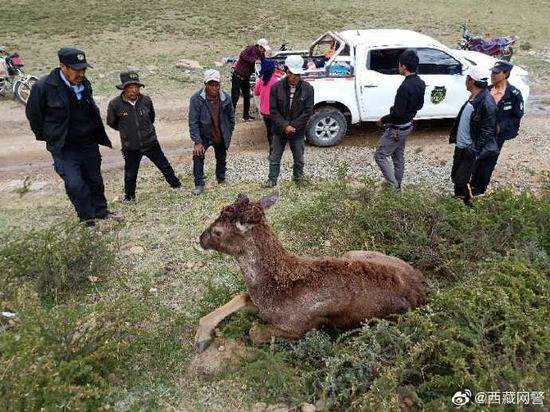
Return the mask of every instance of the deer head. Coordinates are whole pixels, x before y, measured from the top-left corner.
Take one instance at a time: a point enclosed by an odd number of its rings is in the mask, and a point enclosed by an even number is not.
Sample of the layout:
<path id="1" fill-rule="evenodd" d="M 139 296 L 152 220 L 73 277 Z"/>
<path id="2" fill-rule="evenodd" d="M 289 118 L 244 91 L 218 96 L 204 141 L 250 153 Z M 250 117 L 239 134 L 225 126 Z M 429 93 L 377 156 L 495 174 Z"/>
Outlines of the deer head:
<path id="1" fill-rule="evenodd" d="M 200 239 L 201 247 L 207 250 L 212 249 L 224 253 L 235 256 L 243 253 L 246 240 L 252 236 L 252 232 L 254 227 L 261 224 L 265 224 L 265 216 L 264 211 L 273 205 L 278 199 L 278 192 L 273 193 L 260 199 L 256 202 L 251 202 L 245 194 L 239 194 L 235 202 L 223 208 L 218 218 L 201 234 Z"/>

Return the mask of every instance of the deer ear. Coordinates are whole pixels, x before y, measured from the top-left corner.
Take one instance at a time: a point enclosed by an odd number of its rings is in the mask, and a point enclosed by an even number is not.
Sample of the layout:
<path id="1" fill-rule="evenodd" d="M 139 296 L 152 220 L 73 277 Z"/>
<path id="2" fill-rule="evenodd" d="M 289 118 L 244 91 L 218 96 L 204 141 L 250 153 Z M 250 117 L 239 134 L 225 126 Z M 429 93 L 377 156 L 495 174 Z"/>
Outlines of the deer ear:
<path id="1" fill-rule="evenodd" d="M 269 208 L 274 205 L 277 201 L 279 196 L 277 189 L 270 194 L 262 198 L 258 201 L 259 206 L 264 210 Z"/>
<path id="2" fill-rule="evenodd" d="M 237 229 L 243 234 L 249 231 L 252 227 L 252 225 L 250 224 L 244 224 L 237 220 L 235 224 Z"/>
<path id="3" fill-rule="evenodd" d="M 247 195 L 243 193 L 239 193 L 238 195 L 235 203 L 238 203 L 245 204 L 249 203 L 249 199 Z"/>

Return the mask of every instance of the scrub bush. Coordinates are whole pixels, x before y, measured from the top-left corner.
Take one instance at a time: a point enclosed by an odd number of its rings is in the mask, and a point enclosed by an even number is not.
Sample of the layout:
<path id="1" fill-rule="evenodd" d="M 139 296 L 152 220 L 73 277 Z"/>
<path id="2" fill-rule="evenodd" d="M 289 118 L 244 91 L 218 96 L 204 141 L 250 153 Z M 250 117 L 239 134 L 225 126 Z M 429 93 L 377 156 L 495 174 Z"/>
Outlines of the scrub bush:
<path id="1" fill-rule="evenodd" d="M 399 196 L 378 188 L 369 181 L 357 188 L 340 181 L 323 183 L 318 194 L 307 207 L 272 218 L 289 239 L 305 239 L 306 248 L 301 254 L 337 255 L 352 249 L 374 249 L 405 259 L 425 273 L 430 301 L 426 307 L 386 320 L 371 320 L 359 329 L 341 334 L 331 330 L 311 332 L 297 342 L 278 340 L 272 351 L 279 361 L 270 367 L 295 370 L 294 380 L 303 386 L 293 392 L 304 396 L 294 402 L 323 400 L 334 408 L 358 410 L 391 410 L 414 407 L 429 410 L 444 410 L 452 407 L 451 398 L 456 391 L 467 389 L 474 391 L 547 391 L 550 385 L 547 367 L 549 361 L 550 331 L 546 326 L 550 313 L 550 269 L 549 246 L 550 222 L 550 193 L 545 192 L 539 198 L 528 193 L 514 194 L 509 191 L 500 191 L 476 202 L 475 208 L 467 208 L 457 200 L 433 194 L 423 187 L 411 188 Z M 257 391 L 255 399 L 289 401 L 288 394 L 282 386 L 277 393 Z M 244 363 L 233 372 L 246 382 L 252 380 L 248 366 Z"/>
<path id="2" fill-rule="evenodd" d="M 8 298 L 17 287 L 25 282 L 31 282 L 41 298 L 44 302 L 55 303 L 67 296 L 74 291 L 84 287 L 90 283 L 90 279 L 94 281 L 98 280 L 109 272 L 114 262 L 115 239 L 110 236 L 92 231 L 82 226 L 67 223 L 44 229 L 31 231 L 22 235 L 16 235 L 12 233 L 3 235 L 0 251 L 0 283 L 3 287 L 0 297 Z"/>

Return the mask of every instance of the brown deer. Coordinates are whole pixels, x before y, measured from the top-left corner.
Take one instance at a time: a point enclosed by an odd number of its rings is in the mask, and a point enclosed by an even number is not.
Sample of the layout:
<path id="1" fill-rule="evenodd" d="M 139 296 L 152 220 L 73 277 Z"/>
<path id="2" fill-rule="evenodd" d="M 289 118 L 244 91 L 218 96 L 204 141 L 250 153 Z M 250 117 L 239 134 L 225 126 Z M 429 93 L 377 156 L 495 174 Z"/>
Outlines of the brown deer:
<path id="1" fill-rule="evenodd" d="M 262 341 L 274 336 L 292 339 L 301 337 L 305 332 L 325 324 L 341 329 L 348 329 L 356 327 L 369 318 L 384 318 L 391 314 L 402 313 L 426 303 L 426 297 L 423 275 L 401 259 L 372 251 L 350 251 L 339 257 L 301 257 L 287 252 L 266 221 L 264 211 L 277 201 L 278 194 L 274 193 L 253 203 L 244 195 L 239 195 L 236 202 L 224 208 L 219 217 L 200 235 L 200 244 L 205 249 L 212 249 L 235 257 L 245 277 L 248 293 L 238 295 L 229 302 L 200 319 L 195 339 L 198 350 L 203 351 L 210 343 L 213 330 L 225 317 L 242 308 L 255 309 L 268 324 L 263 326 L 255 325 L 250 332 L 253 340 Z"/>

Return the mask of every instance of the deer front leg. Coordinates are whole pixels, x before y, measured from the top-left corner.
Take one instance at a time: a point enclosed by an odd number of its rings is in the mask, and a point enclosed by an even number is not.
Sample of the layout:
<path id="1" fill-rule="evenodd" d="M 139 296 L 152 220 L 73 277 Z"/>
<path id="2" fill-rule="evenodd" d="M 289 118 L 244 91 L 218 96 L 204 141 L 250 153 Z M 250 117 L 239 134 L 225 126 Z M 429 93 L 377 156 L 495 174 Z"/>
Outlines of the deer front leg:
<path id="1" fill-rule="evenodd" d="M 199 325 L 195 337 L 195 342 L 198 352 L 203 352 L 208 347 L 212 340 L 212 333 L 215 328 L 224 318 L 237 311 L 243 308 L 248 308 L 257 311 L 257 308 L 251 300 L 247 293 L 237 295 L 227 303 L 213 311 L 199 320 Z"/>

